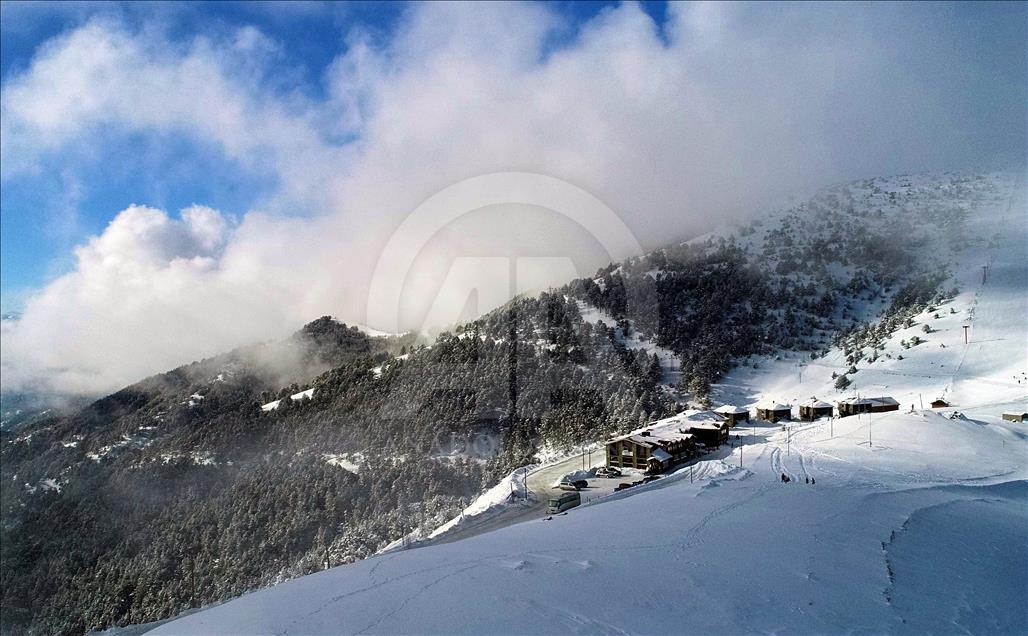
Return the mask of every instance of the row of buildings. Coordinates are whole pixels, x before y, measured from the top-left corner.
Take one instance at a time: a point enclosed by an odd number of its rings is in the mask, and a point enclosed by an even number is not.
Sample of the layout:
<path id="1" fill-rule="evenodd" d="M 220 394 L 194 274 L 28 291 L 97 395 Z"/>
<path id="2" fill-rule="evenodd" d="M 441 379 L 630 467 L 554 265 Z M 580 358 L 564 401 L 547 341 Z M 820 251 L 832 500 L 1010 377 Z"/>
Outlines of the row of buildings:
<path id="1" fill-rule="evenodd" d="M 693 458 L 705 450 L 715 448 L 728 441 L 730 428 L 741 422 L 750 420 L 750 409 L 731 405 L 724 405 L 712 411 L 687 411 L 610 440 L 606 444 L 606 466 L 641 469 L 653 473 L 662 472 L 678 464 Z M 899 410 L 899 403 L 891 397 L 855 397 L 838 402 L 838 411 L 840 416 L 874 413 Z M 756 405 L 756 418 L 771 422 L 792 419 L 792 406 L 772 401 L 762 401 Z M 834 415 L 835 407 L 827 402 L 813 398 L 798 404 L 799 419 L 807 421 Z"/>
<path id="2" fill-rule="evenodd" d="M 843 417 L 865 413 L 875 413 L 899 410 L 899 404 L 893 397 L 883 396 L 881 397 L 854 397 L 839 401 L 837 405 L 839 417 Z M 829 417 L 835 414 L 836 406 L 813 397 L 797 404 L 799 420 L 812 421 L 822 417 Z M 793 419 L 792 406 L 774 401 L 761 401 L 755 407 L 757 419 L 773 422 Z M 724 405 L 714 410 L 733 424 L 742 421 L 749 421 L 751 412 L 747 409 L 730 405 Z"/>
<path id="3" fill-rule="evenodd" d="M 606 446 L 607 466 L 640 469 L 653 473 L 663 472 L 676 465 L 689 460 L 706 450 L 715 448 L 728 441 L 730 428 L 741 422 L 750 420 L 750 409 L 729 405 L 724 405 L 712 411 L 690 410 L 607 441 Z M 839 401 L 836 406 L 813 397 L 797 404 L 800 420 L 810 421 L 835 415 L 836 407 L 840 417 L 871 413 L 898 411 L 899 403 L 892 396 L 876 397 L 853 397 Z M 757 419 L 773 422 L 792 419 L 792 406 L 772 401 L 762 401 L 755 406 Z M 1028 421 L 1028 413 L 1003 413 L 1003 419 L 1013 421 Z M 940 398 L 931 403 L 932 408 L 943 408 L 950 405 Z"/>

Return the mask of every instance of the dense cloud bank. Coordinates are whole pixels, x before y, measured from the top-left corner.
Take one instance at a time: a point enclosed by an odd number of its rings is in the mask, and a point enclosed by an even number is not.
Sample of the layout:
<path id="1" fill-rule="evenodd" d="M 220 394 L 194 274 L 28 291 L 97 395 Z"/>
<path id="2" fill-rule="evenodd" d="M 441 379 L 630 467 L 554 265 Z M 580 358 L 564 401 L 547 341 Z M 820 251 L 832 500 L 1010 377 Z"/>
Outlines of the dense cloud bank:
<path id="1" fill-rule="evenodd" d="M 983 20 L 966 20 L 953 5 L 669 5 L 668 21 L 659 26 L 633 3 L 606 10 L 576 30 L 544 5 L 428 3 L 410 8 L 395 31 L 384 43 L 354 28 L 315 92 L 295 87 L 276 64 L 281 43 L 248 26 L 230 36 L 172 40 L 158 29 L 131 29 L 116 21 L 93 20 L 44 44 L 26 69 L 8 78 L 2 91 L 2 163 L 5 182 L 35 171 L 60 169 L 68 156 L 83 162 L 83 146 L 102 148 L 105 130 L 180 136 L 216 147 L 229 160 L 275 184 L 257 208 L 230 215 L 198 205 L 180 211 L 151 209 L 145 200 L 118 213 L 104 231 L 76 249 L 74 267 L 27 299 L 21 319 L 2 323 L 4 390 L 29 386 L 85 393 L 108 390 L 145 375 L 245 342 L 283 335 L 314 316 L 329 313 L 363 323 L 377 259 L 402 221 L 434 194 L 467 179 L 509 170 L 547 175 L 586 192 L 623 219 L 634 240 L 648 248 L 686 237 L 794 194 L 841 180 L 887 173 L 1008 164 L 1024 156 L 1024 48 L 1001 57 L 985 51 L 974 35 Z M 430 237 L 433 245 L 409 244 L 417 274 L 405 289 L 407 311 L 397 327 L 420 328 L 456 256 L 568 256 L 582 276 L 610 258 L 589 228 L 507 199 L 462 218 L 468 229 Z M 989 8 L 992 20 L 1024 22 L 1024 5 Z M 536 277 L 533 286 L 562 282 L 569 269 L 553 267 L 554 280 Z"/>

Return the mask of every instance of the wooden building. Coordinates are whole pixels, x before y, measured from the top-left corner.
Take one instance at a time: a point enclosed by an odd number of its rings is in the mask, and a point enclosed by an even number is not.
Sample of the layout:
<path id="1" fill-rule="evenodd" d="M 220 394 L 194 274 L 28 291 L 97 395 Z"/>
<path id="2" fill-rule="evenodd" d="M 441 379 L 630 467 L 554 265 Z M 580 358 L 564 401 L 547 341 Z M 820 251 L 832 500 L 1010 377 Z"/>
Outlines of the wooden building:
<path id="1" fill-rule="evenodd" d="M 724 417 L 725 421 L 729 423 L 729 426 L 733 426 L 737 423 L 743 421 L 749 421 L 750 417 L 748 409 L 726 404 L 715 409 L 714 412 Z"/>
<path id="2" fill-rule="evenodd" d="M 662 472 L 677 464 L 692 458 L 696 453 L 694 436 L 677 420 L 671 419 L 660 421 L 626 435 L 609 440 L 606 444 L 607 467 L 635 468 L 653 472 Z"/>
<path id="3" fill-rule="evenodd" d="M 871 402 L 866 398 L 860 398 L 855 397 L 848 398 L 838 402 L 838 409 L 840 417 L 851 416 L 871 412 Z"/>
<path id="4" fill-rule="evenodd" d="M 899 402 L 892 397 L 884 396 L 882 397 L 867 398 L 871 401 L 871 413 L 877 413 L 895 411 L 899 410 Z"/>
<path id="5" fill-rule="evenodd" d="M 1002 419 L 1007 421 L 1020 422 L 1028 422 L 1028 412 L 1023 412 L 1019 413 L 1013 412 L 1004 412 L 1002 415 Z"/>
<path id="6" fill-rule="evenodd" d="M 757 418 L 771 422 L 777 422 L 781 420 L 791 420 L 791 407 L 783 404 L 771 401 L 763 401 L 756 405 Z"/>
<path id="7" fill-rule="evenodd" d="M 946 408 L 951 405 L 945 400 L 941 398 L 937 398 L 936 400 L 932 401 L 930 406 L 934 409 L 937 408 Z"/>
<path id="8" fill-rule="evenodd" d="M 814 396 L 803 402 L 798 405 L 800 419 L 806 421 L 813 421 L 821 417 L 832 416 L 834 412 L 834 407 L 830 403 L 816 399 Z"/>
<path id="9" fill-rule="evenodd" d="M 707 449 L 716 448 L 728 441 L 730 427 L 727 421 L 723 421 L 710 420 L 712 421 L 694 423 L 690 426 L 689 431 L 694 437 L 698 444 L 703 444 Z"/>
<path id="10" fill-rule="evenodd" d="M 869 398 L 863 397 L 856 397 L 843 400 L 838 403 L 839 415 L 842 417 L 856 415 L 864 413 L 878 413 L 899 410 L 899 404 L 894 398 L 886 396 Z"/>

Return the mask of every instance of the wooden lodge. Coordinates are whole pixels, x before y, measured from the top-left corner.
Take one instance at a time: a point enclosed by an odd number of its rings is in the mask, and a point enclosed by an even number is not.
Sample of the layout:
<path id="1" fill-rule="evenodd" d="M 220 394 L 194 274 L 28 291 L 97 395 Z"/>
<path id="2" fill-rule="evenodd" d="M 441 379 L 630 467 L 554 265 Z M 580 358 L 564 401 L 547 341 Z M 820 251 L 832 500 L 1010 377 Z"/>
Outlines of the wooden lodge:
<path id="1" fill-rule="evenodd" d="M 726 404 L 715 409 L 714 412 L 722 416 L 729 425 L 730 427 L 741 421 L 750 421 L 749 410 L 744 408 Z"/>
<path id="2" fill-rule="evenodd" d="M 877 413 L 895 411 L 899 411 L 899 405 L 898 401 L 891 397 L 886 396 L 884 397 L 879 397 L 869 398 L 871 401 L 871 413 Z"/>
<path id="3" fill-rule="evenodd" d="M 899 408 L 899 403 L 892 397 L 884 396 L 871 398 L 861 397 L 849 398 L 838 403 L 839 415 L 843 417 L 865 413 L 878 413 L 892 411 L 897 411 Z"/>
<path id="4" fill-rule="evenodd" d="M 937 398 L 936 400 L 932 401 L 930 405 L 932 409 L 941 408 L 946 408 L 951 405 L 945 400 L 941 398 Z"/>
<path id="5" fill-rule="evenodd" d="M 1019 413 L 1015 412 L 1004 412 L 1002 415 L 1002 419 L 1006 421 L 1019 422 L 1028 422 L 1028 412 L 1023 412 Z"/>
<path id="6" fill-rule="evenodd" d="M 812 397 L 808 400 L 798 405 L 800 419 L 806 421 L 813 421 L 826 416 L 831 417 L 834 413 L 834 408 L 832 404 Z"/>
<path id="7" fill-rule="evenodd" d="M 610 440 L 606 444 L 607 466 L 612 467 L 641 469 L 652 473 L 664 471 L 695 456 L 696 452 L 694 436 L 683 427 L 682 422 L 673 418 L 658 422 L 623 436 Z"/>
<path id="8" fill-rule="evenodd" d="M 757 404 L 756 408 L 757 418 L 771 422 L 777 422 L 781 420 L 791 420 L 791 407 L 780 403 L 769 401 L 765 401 Z"/>
<path id="9" fill-rule="evenodd" d="M 704 422 L 699 422 L 691 425 L 689 431 L 694 437 L 698 444 L 703 444 L 707 449 L 716 448 L 728 441 L 730 424 L 726 421 L 720 420 L 711 420 Z"/>

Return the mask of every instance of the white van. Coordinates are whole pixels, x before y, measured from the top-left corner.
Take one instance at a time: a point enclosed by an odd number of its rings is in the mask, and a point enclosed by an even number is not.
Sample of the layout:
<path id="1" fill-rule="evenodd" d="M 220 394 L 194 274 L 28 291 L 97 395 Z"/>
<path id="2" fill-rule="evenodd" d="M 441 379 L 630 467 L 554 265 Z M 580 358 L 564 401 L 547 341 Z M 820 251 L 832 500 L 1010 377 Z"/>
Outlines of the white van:
<path id="1" fill-rule="evenodd" d="M 577 506 L 581 504 L 581 495 L 577 491 L 562 493 L 559 497 L 551 498 L 548 503 L 547 512 L 551 514 L 556 514 Z"/>

